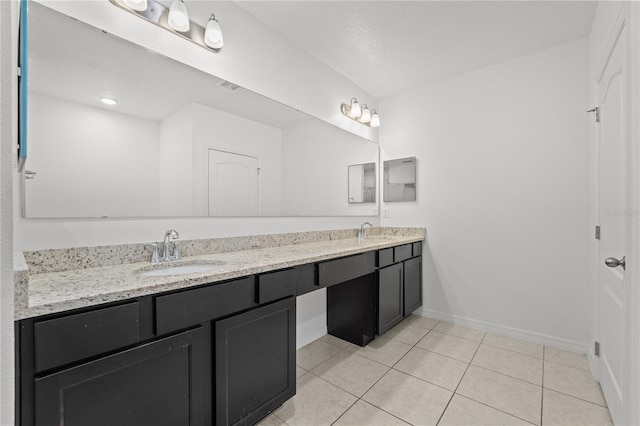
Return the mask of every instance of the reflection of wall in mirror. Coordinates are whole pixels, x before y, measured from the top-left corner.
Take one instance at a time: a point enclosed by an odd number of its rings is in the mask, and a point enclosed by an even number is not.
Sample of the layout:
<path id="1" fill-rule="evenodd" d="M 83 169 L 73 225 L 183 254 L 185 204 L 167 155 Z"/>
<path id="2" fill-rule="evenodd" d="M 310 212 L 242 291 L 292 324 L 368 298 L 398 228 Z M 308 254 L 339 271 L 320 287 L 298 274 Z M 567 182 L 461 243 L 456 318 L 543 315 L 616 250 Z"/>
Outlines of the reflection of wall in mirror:
<path id="1" fill-rule="evenodd" d="M 211 147 L 254 156 L 260 158 L 260 215 L 369 215 L 375 212 L 375 205 L 348 204 L 348 184 L 345 169 L 348 164 L 367 162 L 377 163 L 377 145 L 317 120 L 310 120 L 283 130 L 198 104 L 192 103 L 174 112 L 159 122 L 31 93 L 30 111 L 34 119 L 30 121 L 32 149 L 29 167 L 38 173 L 37 178 L 26 182 L 26 217 L 111 217 L 206 216 L 208 201 L 207 149 Z M 372 165 L 371 173 L 365 169 L 363 202 L 375 202 L 375 173 Z"/>
<path id="2" fill-rule="evenodd" d="M 365 162 L 378 162 L 378 146 L 375 144 L 318 120 L 310 120 L 283 130 L 282 154 L 283 153 L 282 167 L 283 201 L 282 214 L 287 216 L 310 215 L 371 215 L 375 207 L 369 204 L 349 203 L 348 166 Z"/>
<path id="3" fill-rule="evenodd" d="M 29 96 L 29 129 L 30 147 L 29 168 L 37 173 L 36 178 L 26 182 L 25 200 L 28 217 L 69 217 L 156 216 L 158 205 L 158 148 L 157 144 L 159 129 L 157 122 L 63 100 L 31 92 Z"/>
<path id="4" fill-rule="evenodd" d="M 364 193 L 363 202 L 369 203 L 376 202 L 376 186 L 375 182 L 376 180 L 375 167 L 375 163 L 364 164 Z"/>
<path id="5" fill-rule="evenodd" d="M 181 216 L 206 215 L 206 182 L 205 147 L 212 146 L 256 154 L 262 160 L 261 213 L 265 215 L 280 215 L 280 190 L 281 130 L 202 105 L 190 104 L 158 122 L 30 92 L 30 168 L 37 172 L 37 178 L 26 182 L 25 200 L 27 217 L 92 217 Z"/>

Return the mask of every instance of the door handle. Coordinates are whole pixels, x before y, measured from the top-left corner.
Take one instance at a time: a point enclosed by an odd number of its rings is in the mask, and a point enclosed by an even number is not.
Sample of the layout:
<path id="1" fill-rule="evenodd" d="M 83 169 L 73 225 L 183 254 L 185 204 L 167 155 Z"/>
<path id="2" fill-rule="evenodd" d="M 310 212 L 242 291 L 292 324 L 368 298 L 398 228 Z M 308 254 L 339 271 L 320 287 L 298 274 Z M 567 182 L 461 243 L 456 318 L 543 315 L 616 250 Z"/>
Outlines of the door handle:
<path id="1" fill-rule="evenodd" d="M 625 256 L 624 256 L 619 260 L 613 257 L 606 258 L 605 261 L 605 265 L 609 267 L 614 268 L 618 266 L 620 266 L 625 270 L 626 270 L 625 266 L 626 266 L 625 260 Z"/>

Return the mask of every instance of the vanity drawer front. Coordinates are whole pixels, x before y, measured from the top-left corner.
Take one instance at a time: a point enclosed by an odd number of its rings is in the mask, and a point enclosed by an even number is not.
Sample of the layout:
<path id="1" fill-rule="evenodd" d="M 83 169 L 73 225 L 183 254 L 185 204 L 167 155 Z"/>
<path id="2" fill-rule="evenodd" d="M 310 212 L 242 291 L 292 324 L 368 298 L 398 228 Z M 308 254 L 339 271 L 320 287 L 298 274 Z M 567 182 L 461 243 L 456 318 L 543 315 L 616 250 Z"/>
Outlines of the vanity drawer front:
<path id="1" fill-rule="evenodd" d="M 296 294 L 296 284 L 298 272 L 292 268 L 258 275 L 257 298 L 257 303 L 261 304 L 265 303 Z"/>
<path id="2" fill-rule="evenodd" d="M 402 261 L 406 260 L 412 257 L 412 244 L 407 244 L 395 247 L 394 248 L 394 260 L 396 263 Z"/>
<path id="3" fill-rule="evenodd" d="M 414 257 L 421 256 L 422 254 L 423 248 L 423 244 L 420 240 L 419 242 L 414 242 L 412 245 L 413 258 Z"/>
<path id="4" fill-rule="evenodd" d="M 318 290 L 317 279 L 317 265 L 313 263 L 295 267 L 297 274 L 297 278 L 296 285 L 297 289 L 296 294 L 299 295 L 305 294 L 313 291 Z"/>
<path id="5" fill-rule="evenodd" d="M 156 333 L 160 335 L 192 326 L 220 317 L 244 310 L 255 306 L 255 278 L 253 276 L 221 283 L 195 289 L 155 297 L 156 323 Z"/>
<path id="6" fill-rule="evenodd" d="M 365 253 L 320 263 L 318 267 L 319 287 L 325 287 L 337 284 L 375 272 L 375 251 L 371 251 Z"/>
<path id="7" fill-rule="evenodd" d="M 390 265 L 394 263 L 394 250 L 393 248 L 389 248 L 387 249 L 383 249 L 378 251 L 378 261 L 377 266 L 380 267 L 384 267 Z"/>
<path id="8" fill-rule="evenodd" d="M 34 323 L 35 353 L 35 371 L 39 372 L 84 359 L 137 343 L 140 339 L 140 329 L 139 306 L 138 302 L 131 302 L 123 305 L 115 306 L 38 322 Z"/>

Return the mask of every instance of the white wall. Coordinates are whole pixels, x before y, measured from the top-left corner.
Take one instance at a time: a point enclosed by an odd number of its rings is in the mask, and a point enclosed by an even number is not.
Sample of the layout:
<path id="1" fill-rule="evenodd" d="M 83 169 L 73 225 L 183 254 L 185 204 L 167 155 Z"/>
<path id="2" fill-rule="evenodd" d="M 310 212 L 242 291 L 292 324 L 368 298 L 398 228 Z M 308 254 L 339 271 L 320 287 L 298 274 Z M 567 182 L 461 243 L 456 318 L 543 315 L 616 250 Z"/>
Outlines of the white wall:
<path id="1" fill-rule="evenodd" d="M 207 149 L 212 148 L 257 157 L 261 168 L 259 200 L 261 216 L 278 216 L 281 211 L 281 143 L 282 133 L 280 129 L 199 104 L 193 104 L 193 111 L 194 116 L 193 121 L 193 214 L 206 216 L 207 179 L 208 159 Z"/>
<path id="2" fill-rule="evenodd" d="M 589 238 L 593 236 L 589 224 L 589 196 L 588 99 L 588 70 L 587 41 L 582 39 L 381 100 L 380 111 L 384 112 L 385 122 L 380 135 L 382 160 L 417 155 L 417 201 L 409 203 L 386 203 L 381 207 L 390 214 L 381 224 L 423 226 L 427 228 L 427 242 L 424 259 L 424 312 L 451 320 L 586 352 L 589 333 Z"/>
<path id="3" fill-rule="evenodd" d="M 144 215 L 155 215 L 158 205 L 158 142 L 159 126 L 157 122 L 31 92 L 29 96 L 29 117 L 28 128 L 30 153 L 28 169 L 37 173 L 35 179 L 26 181 L 26 208 L 28 217 L 114 217 Z"/>
<path id="4" fill-rule="evenodd" d="M 378 162 L 378 148 L 375 143 L 366 141 L 325 123 L 313 120 L 304 122 L 283 130 L 282 137 L 282 214 L 293 216 L 317 213 L 345 215 L 359 214 L 366 215 L 377 214 L 377 203 L 348 204 L 348 165 Z"/>
<path id="5" fill-rule="evenodd" d="M 14 174 L 15 132 L 16 113 L 15 92 L 16 94 L 15 61 L 16 48 L 13 39 L 16 17 L 15 10 L 17 2 L 2 1 L 0 5 L 0 165 L 0 426 L 14 426 L 14 340 L 13 336 L 14 324 L 13 266 L 12 197 L 12 178 Z"/>

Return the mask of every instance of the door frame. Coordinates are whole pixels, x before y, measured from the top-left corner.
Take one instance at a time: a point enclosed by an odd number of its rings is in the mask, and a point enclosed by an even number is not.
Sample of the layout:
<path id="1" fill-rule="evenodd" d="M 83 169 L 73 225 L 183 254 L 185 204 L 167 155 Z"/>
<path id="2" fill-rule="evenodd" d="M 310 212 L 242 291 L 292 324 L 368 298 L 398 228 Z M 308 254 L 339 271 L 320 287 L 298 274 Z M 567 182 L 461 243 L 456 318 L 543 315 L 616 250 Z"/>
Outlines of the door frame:
<path id="1" fill-rule="evenodd" d="M 640 114 L 640 5 L 636 2 L 626 2 L 621 8 L 615 24 L 610 33 L 606 47 L 590 83 L 596 98 L 591 101 L 598 106 L 598 82 L 601 78 L 617 37 L 623 26 L 628 27 L 627 86 L 628 84 L 627 143 L 627 174 L 628 194 L 627 217 L 629 221 L 630 233 L 625 254 L 627 260 L 626 283 L 629 287 L 627 321 L 629 329 L 630 347 L 629 353 L 625 354 L 630 380 L 624 384 L 624 394 L 628 397 L 624 408 L 623 419 L 615 419 L 622 424 L 640 424 L 640 344 L 640 169 L 640 125 L 637 118 Z M 592 307 L 595 314 L 591 324 L 591 335 L 599 342 L 600 305 L 599 307 L 600 263 L 604 260 L 600 258 L 598 241 L 594 237 L 591 251 Z M 598 193 L 599 175 L 599 149 L 600 137 L 598 125 L 592 121 L 594 139 L 591 148 L 591 213 L 593 226 L 599 225 L 600 201 Z M 595 355 L 593 342 L 589 343 L 589 359 L 592 372 L 595 378 L 599 379 L 598 359 Z"/>
<path id="2" fill-rule="evenodd" d="M 203 171 L 204 169 L 203 178 L 204 182 L 202 194 L 203 200 L 203 206 L 207 217 L 211 217 L 209 213 L 209 150 L 214 150 L 231 154 L 249 157 L 257 159 L 259 174 L 258 172 L 257 185 L 257 212 L 256 217 L 261 216 L 262 198 L 261 200 L 262 192 L 262 160 L 260 156 L 253 153 L 230 149 L 214 145 L 205 144 L 203 154 Z"/>

